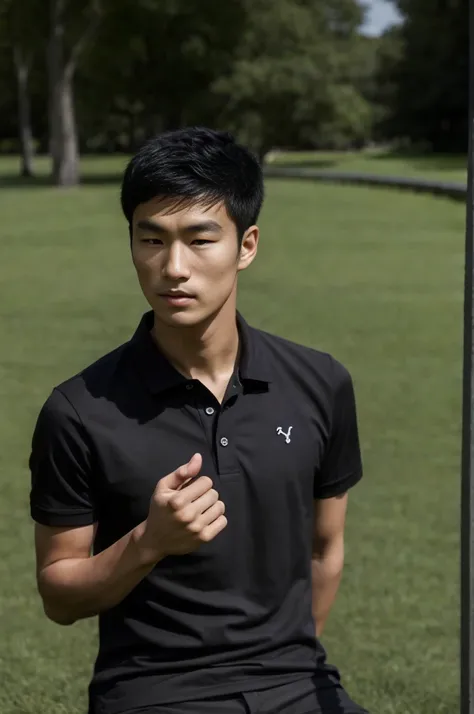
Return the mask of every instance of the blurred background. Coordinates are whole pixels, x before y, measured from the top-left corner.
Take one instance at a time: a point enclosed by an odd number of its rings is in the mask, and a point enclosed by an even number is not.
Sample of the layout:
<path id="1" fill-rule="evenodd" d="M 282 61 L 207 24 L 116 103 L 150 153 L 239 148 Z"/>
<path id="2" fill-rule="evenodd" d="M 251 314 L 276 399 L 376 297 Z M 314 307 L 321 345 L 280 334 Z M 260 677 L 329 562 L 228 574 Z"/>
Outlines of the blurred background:
<path id="1" fill-rule="evenodd" d="M 231 131 L 260 155 L 265 167 L 299 167 L 466 183 L 468 55 L 468 0 L 225 0 L 0 0 L 0 592 L 0 711 L 4 714 L 80 714 L 86 710 L 86 689 L 96 651 L 96 622 L 61 628 L 47 621 L 36 596 L 32 528 L 28 513 L 30 436 L 40 407 L 55 385 L 130 337 L 146 307 L 130 262 L 127 226 L 119 211 L 119 181 L 128 158 L 149 135 L 195 123 Z M 239 307 L 250 324 L 333 354 L 350 369 L 356 386 L 365 477 L 350 497 L 345 575 L 322 642 L 352 696 L 375 714 L 453 714 L 459 710 L 458 598 L 462 312 L 465 208 L 461 201 L 386 188 L 338 185 L 268 175 L 258 260 L 241 279 Z"/>
<path id="2" fill-rule="evenodd" d="M 359 149 L 380 144 L 440 153 L 465 152 L 467 132 L 467 0 L 363 0 L 228 0 L 224 4 L 211 0 L 53 0 L 2 0 L 0 34 L 1 75 L 0 152 L 24 153 L 23 174 L 33 174 L 32 154 L 52 154 L 56 182 L 73 184 L 77 177 L 77 154 L 133 152 L 151 133 L 197 123 L 231 130 L 263 157 L 270 149 Z"/>

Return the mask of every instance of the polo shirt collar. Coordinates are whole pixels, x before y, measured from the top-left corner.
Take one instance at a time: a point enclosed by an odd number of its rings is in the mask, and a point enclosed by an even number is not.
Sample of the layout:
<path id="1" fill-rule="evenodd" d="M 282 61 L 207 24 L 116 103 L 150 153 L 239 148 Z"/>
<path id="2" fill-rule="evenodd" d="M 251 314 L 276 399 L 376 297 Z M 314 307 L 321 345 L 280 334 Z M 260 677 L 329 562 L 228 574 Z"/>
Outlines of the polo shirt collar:
<path id="1" fill-rule="evenodd" d="M 136 366 L 151 392 L 156 394 L 179 386 L 183 386 L 191 381 L 175 369 L 159 349 L 151 335 L 154 319 L 153 311 L 148 311 L 143 316 L 130 342 Z M 267 384 L 271 381 L 268 368 L 262 353 L 262 348 L 258 343 L 258 332 L 249 326 L 238 311 L 237 313 L 237 322 L 240 338 L 240 358 L 237 370 L 242 383 L 262 382 Z"/>
<path id="2" fill-rule="evenodd" d="M 240 338 L 240 347 L 241 351 L 240 355 L 239 372 L 242 381 L 250 381 L 266 383 L 270 383 L 271 379 L 269 367 L 266 357 L 265 347 L 257 330 L 249 326 L 240 313 L 237 310 L 237 322 Z"/>

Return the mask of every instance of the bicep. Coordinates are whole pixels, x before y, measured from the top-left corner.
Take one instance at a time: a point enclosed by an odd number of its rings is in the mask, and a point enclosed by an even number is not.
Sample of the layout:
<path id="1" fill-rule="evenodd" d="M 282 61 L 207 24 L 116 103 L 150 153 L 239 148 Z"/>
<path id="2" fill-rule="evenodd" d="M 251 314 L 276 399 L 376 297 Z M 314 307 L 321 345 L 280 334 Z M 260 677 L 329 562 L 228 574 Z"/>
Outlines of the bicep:
<path id="1" fill-rule="evenodd" d="M 331 498 L 314 500 L 313 525 L 313 543 L 312 545 L 313 555 L 318 556 L 322 555 L 325 551 L 333 545 L 343 542 L 346 515 L 348 499 L 348 491 L 342 494 Z"/>
<path id="2" fill-rule="evenodd" d="M 97 528 L 97 523 L 79 527 L 58 527 L 48 526 L 36 523 L 35 531 L 36 570 L 38 575 L 47 567 L 61 560 L 75 558 L 88 558 L 91 554 Z"/>

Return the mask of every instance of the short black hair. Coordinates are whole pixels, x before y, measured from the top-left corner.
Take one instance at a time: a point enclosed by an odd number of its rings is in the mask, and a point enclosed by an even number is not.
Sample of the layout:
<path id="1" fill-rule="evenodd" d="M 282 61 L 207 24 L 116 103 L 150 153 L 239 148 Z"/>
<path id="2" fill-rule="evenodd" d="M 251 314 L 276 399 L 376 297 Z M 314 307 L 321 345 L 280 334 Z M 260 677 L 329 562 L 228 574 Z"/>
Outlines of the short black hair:
<path id="1" fill-rule="evenodd" d="M 247 229 L 257 221 L 264 198 L 263 173 L 259 161 L 250 150 L 239 144 L 230 133 L 201 127 L 193 127 L 162 133 L 143 145 L 129 163 L 124 174 L 121 192 L 122 209 L 131 229 L 133 213 L 138 205 L 158 196 L 176 201 L 177 206 L 194 200 L 208 206 L 223 202 L 231 219 L 235 223 L 240 241 Z"/>

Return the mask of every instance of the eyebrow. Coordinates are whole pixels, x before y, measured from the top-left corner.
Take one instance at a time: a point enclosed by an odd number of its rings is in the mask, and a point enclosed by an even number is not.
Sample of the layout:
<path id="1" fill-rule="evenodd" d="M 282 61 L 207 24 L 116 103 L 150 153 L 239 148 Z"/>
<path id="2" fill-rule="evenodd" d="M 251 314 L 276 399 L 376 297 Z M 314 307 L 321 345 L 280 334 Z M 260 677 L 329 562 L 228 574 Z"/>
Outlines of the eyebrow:
<path id="1" fill-rule="evenodd" d="M 191 224 L 185 228 L 183 232 L 193 234 L 193 233 L 212 232 L 220 232 L 222 229 L 221 225 L 215 221 L 211 219 Z M 150 231 L 160 235 L 164 235 L 170 233 L 161 224 L 149 219 L 145 219 L 138 221 L 137 226 L 140 229 Z"/>

